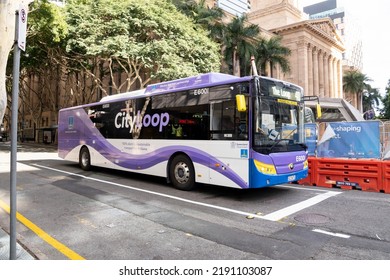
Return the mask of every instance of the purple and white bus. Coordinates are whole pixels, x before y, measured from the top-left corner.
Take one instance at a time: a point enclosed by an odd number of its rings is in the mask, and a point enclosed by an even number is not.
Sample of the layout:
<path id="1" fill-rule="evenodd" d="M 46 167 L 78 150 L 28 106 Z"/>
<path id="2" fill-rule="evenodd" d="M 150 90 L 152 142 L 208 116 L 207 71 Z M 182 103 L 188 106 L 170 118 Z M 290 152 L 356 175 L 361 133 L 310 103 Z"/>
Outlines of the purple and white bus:
<path id="1" fill-rule="evenodd" d="M 150 85 L 140 90 L 104 97 L 99 102 L 60 110 L 59 115 L 58 142 L 59 156 L 66 160 L 78 162 L 83 170 L 88 170 L 92 165 L 164 177 L 177 188 L 183 190 L 190 190 L 198 183 L 210 184 L 243 189 L 258 188 L 300 180 L 308 175 L 307 147 L 304 143 L 304 115 L 303 92 L 301 87 L 275 79 L 256 76 L 239 77 L 217 73 L 208 73 L 196 76 Z"/>

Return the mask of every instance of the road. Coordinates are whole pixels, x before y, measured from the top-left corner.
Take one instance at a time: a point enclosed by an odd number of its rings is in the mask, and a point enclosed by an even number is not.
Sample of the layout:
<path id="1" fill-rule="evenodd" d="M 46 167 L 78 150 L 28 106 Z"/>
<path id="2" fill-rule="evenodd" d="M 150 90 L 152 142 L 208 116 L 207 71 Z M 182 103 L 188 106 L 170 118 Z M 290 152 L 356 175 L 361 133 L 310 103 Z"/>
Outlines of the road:
<path id="1" fill-rule="evenodd" d="M 351 260 L 360 259 L 369 260 L 390 259 L 390 195 L 386 194 L 293 185 L 284 185 L 254 190 L 237 190 L 205 185 L 200 185 L 195 191 L 185 192 L 174 189 L 163 179 L 98 168 L 88 172 L 82 170 L 75 164 L 59 159 L 54 149 L 25 145 L 18 148 L 17 209 L 22 220 L 17 225 L 17 240 L 28 248 L 36 258 L 50 260 L 84 259 L 95 260 L 251 260 L 312 260 Z M 9 229 L 9 216 L 3 207 L 9 203 L 9 152 L 6 144 L 1 142 L 0 147 L 0 209 L 0 228 Z"/>

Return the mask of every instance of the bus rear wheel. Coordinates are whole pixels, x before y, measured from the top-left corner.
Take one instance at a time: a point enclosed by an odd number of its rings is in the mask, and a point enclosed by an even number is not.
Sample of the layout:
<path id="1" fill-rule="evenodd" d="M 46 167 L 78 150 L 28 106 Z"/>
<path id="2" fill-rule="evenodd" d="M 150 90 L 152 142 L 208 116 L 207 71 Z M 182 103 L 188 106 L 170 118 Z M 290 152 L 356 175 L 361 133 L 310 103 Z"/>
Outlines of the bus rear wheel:
<path id="1" fill-rule="evenodd" d="M 187 191 L 192 190 L 195 186 L 195 174 L 193 165 L 191 161 L 187 156 L 183 155 L 177 155 L 172 161 L 170 165 L 170 179 L 174 187 L 181 190 Z"/>
<path id="2" fill-rule="evenodd" d="M 91 162 L 90 153 L 87 147 L 82 147 L 81 151 L 80 149 L 79 160 L 79 164 L 82 169 L 86 171 L 90 170 L 91 168 Z"/>

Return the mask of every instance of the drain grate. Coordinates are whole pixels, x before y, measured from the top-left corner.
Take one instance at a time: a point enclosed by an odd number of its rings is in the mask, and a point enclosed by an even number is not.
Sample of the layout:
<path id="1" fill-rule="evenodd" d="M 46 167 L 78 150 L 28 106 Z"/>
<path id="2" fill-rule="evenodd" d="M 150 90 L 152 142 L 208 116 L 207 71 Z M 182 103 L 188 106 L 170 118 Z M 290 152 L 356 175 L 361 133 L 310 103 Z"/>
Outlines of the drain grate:
<path id="1" fill-rule="evenodd" d="M 304 213 L 306 214 L 302 214 L 295 216 L 294 220 L 307 224 L 324 224 L 329 222 L 333 220 L 332 219 L 324 215 L 312 213 Z"/>

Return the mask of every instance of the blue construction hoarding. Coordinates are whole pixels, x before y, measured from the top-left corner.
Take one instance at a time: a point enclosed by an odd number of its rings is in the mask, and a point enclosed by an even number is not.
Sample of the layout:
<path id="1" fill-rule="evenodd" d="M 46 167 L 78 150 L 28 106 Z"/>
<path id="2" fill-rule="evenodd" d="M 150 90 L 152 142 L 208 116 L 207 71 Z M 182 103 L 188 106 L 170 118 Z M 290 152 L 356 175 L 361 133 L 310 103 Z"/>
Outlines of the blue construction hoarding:
<path id="1" fill-rule="evenodd" d="M 373 158 L 377 159 L 381 158 L 380 129 L 380 121 L 363 121 L 361 122 L 340 122 L 328 123 L 325 130 L 317 144 L 317 157 L 340 158 Z"/>

